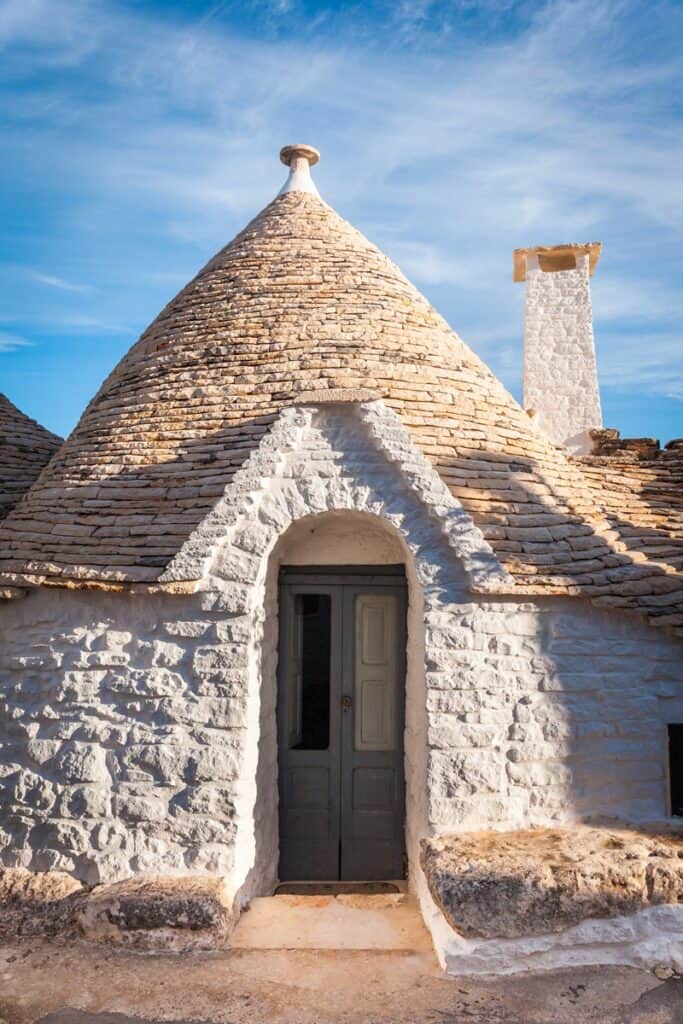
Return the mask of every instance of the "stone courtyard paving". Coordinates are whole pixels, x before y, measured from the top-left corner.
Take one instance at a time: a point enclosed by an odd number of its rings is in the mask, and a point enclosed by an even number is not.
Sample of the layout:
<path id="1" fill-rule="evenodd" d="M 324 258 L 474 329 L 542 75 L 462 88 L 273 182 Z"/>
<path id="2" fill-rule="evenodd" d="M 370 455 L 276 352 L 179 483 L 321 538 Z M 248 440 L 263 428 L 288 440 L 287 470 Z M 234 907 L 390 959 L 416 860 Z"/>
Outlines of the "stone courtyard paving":
<path id="1" fill-rule="evenodd" d="M 201 1024 L 390 1024 L 683 1024 L 683 980 L 672 978 L 662 982 L 651 973 L 625 968 L 595 967 L 512 977 L 447 979 L 429 953 L 244 950 L 159 955 L 113 950 L 76 941 L 23 939 L 0 947 L 0 1024 L 142 1024 L 149 1021 Z"/>

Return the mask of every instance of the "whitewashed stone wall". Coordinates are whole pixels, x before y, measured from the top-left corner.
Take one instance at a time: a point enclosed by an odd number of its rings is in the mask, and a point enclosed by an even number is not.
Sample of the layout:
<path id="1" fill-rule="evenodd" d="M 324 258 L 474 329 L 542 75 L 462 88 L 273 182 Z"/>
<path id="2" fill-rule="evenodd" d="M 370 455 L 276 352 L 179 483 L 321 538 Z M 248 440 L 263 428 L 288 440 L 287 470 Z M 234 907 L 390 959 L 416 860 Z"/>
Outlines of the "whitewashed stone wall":
<path id="1" fill-rule="evenodd" d="M 680 644 L 662 637 L 651 627 L 620 614 L 594 610 L 581 601 L 551 599 L 520 605 L 505 599 L 474 603 L 470 599 L 461 605 L 448 603 L 427 637 L 430 768 L 430 821 L 437 831 L 478 829 L 490 825 L 509 828 L 569 821 L 593 815 L 610 815 L 635 820 L 660 819 L 667 815 L 666 742 L 665 721 L 683 721 L 683 659 Z"/>
<path id="2" fill-rule="evenodd" d="M 39 870 L 63 869 L 91 883 L 143 872 L 232 872 L 234 862 L 235 788 L 241 768 L 246 706 L 245 695 L 221 668 L 231 621 L 221 608 L 201 608 L 207 597 L 149 597 L 43 590 L 0 607 L 0 840 L 3 863 Z"/>
<path id="3" fill-rule="evenodd" d="M 470 584 L 498 586 L 505 577 L 488 545 L 418 452 L 394 415 L 375 402 L 367 405 L 286 410 L 168 573 L 202 576 L 201 592 L 185 596 L 134 596 L 43 590 L 0 607 L 0 839 L 3 863 L 69 870 L 90 882 L 142 872 L 225 874 L 240 901 L 273 885 L 277 866 L 275 683 L 277 652 L 276 575 L 292 536 L 306 518 L 349 513 L 386 533 L 388 548 L 404 551 L 410 590 L 407 702 L 408 850 L 414 868 L 417 840 L 427 832 L 547 823 L 602 813 L 640 820 L 666 814 L 665 721 L 683 719 L 683 663 L 681 646 L 641 622 L 569 599 L 526 602 L 470 592 Z"/>
<path id="4" fill-rule="evenodd" d="M 564 445 L 573 453 L 591 452 L 590 429 L 602 427 L 602 421 L 594 340 L 588 254 L 581 253 L 576 256 L 576 269 L 550 272 L 540 270 L 537 255 L 527 255 L 525 310 L 523 404 L 525 409 L 535 411 L 537 428 L 553 442 Z"/>

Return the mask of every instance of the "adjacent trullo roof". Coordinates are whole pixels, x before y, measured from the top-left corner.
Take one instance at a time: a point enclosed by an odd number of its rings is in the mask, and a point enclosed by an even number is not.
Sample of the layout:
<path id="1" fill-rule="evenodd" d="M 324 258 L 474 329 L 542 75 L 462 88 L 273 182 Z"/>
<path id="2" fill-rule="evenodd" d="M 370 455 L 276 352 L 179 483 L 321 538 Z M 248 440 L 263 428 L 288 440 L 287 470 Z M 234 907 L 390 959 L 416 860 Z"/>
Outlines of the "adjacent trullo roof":
<path id="1" fill-rule="evenodd" d="M 0 538 L 0 573 L 50 582 L 78 580 L 154 583 L 285 406 L 305 401 L 311 392 L 368 387 L 398 414 L 454 494 L 468 510 L 516 581 L 516 592 L 585 594 L 605 604 L 639 608 L 675 627 L 683 624 L 683 585 L 673 568 L 626 551 L 577 464 L 535 432 L 532 422 L 503 386 L 390 260 L 319 197 L 307 168 L 317 157 L 309 147 L 290 147 L 283 156 L 292 169 L 285 189 L 170 302 L 106 380 L 55 460 L 5 523 Z"/>
<path id="2" fill-rule="evenodd" d="M 35 481 L 49 460 L 62 443 L 62 439 L 22 413 L 4 394 L 0 393 L 0 520 L 6 516 Z"/>

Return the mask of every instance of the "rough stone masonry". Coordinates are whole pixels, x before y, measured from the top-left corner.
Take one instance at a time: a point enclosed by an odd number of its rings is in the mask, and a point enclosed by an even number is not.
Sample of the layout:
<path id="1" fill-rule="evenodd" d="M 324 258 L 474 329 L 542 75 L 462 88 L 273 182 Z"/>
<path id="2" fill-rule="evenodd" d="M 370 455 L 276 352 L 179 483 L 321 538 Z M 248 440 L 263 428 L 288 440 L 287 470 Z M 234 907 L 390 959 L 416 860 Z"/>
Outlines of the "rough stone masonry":
<path id="1" fill-rule="evenodd" d="M 266 591 L 276 574 L 278 541 L 294 521 L 346 511 L 370 517 L 401 538 L 410 582 L 408 681 L 408 825 L 415 871 L 419 838 L 427 833 L 554 823 L 600 812 L 639 820 L 666 815 L 666 784 L 662 727 L 680 698 L 681 659 L 678 643 L 635 621 L 564 598 L 530 602 L 470 592 L 467 567 L 480 578 L 501 573 L 487 545 L 453 501 L 450 514 L 439 479 L 394 416 L 378 404 L 290 409 L 227 493 L 201 537 L 178 558 L 199 558 L 205 573 L 198 593 L 133 595 L 66 591 L 57 603 L 47 588 L 6 606 L 0 626 L 2 691 L 2 859 L 6 865 L 66 870 L 91 883 L 144 873 L 223 873 L 238 902 L 272 887 L 277 873 L 274 698 L 276 661 L 272 614 L 265 624 Z"/>
<path id="2" fill-rule="evenodd" d="M 526 281 L 524 336 L 523 405 L 534 417 L 538 428 L 546 437 L 575 454 L 591 452 L 590 431 L 602 427 L 601 410 L 594 339 L 590 281 L 600 250 L 599 243 L 517 250 L 515 261 L 523 265 L 515 279 Z"/>

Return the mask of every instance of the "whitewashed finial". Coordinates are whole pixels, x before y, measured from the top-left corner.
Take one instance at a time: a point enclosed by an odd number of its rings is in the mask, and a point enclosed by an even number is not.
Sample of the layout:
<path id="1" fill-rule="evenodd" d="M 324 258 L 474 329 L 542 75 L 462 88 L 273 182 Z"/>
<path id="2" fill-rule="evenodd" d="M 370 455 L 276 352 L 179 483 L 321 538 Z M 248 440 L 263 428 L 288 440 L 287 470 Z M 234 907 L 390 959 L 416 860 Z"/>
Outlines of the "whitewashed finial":
<path id="1" fill-rule="evenodd" d="M 305 144 L 294 144 L 283 147 L 280 152 L 280 161 L 290 168 L 290 172 L 287 180 L 280 191 L 280 195 L 294 191 L 305 192 L 320 196 L 310 173 L 310 167 L 318 163 L 321 154 L 314 148 Z"/>

